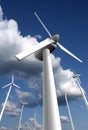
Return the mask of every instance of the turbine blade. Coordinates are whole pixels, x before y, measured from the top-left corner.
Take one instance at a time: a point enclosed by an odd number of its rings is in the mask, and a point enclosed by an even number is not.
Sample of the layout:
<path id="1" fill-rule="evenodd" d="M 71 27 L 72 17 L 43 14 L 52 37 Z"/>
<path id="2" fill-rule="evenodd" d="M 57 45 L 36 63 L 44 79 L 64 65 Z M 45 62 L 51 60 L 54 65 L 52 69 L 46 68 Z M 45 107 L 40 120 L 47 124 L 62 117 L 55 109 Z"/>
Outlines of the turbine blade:
<path id="1" fill-rule="evenodd" d="M 35 15 L 43 27 L 50 37 L 52 37 L 51 33 L 49 31 L 42 21 L 39 17 L 35 11 L 34 13 Z"/>
<path id="2" fill-rule="evenodd" d="M 87 108 L 88 108 L 88 102 L 85 94 L 81 86 L 80 85 L 80 90 L 82 94 L 84 102 Z"/>
<path id="3" fill-rule="evenodd" d="M 12 75 L 12 83 L 14 83 L 14 75 Z"/>
<path id="4" fill-rule="evenodd" d="M 31 48 L 24 51 L 16 55 L 17 60 L 21 60 L 31 54 L 43 48 L 52 43 L 54 43 L 54 41 L 52 39 L 48 38 L 38 44 L 32 47 Z"/>
<path id="5" fill-rule="evenodd" d="M 20 103 L 23 104 L 23 102 L 21 98 L 19 98 Z"/>
<path id="6" fill-rule="evenodd" d="M 3 115 L 6 105 L 7 102 L 12 88 L 12 86 L 10 86 L 10 87 L 7 94 L 6 98 L 1 111 L 0 116 L 0 122 L 1 120 Z"/>
<path id="7" fill-rule="evenodd" d="M 70 120 L 71 124 L 72 130 L 76 130 L 75 129 L 73 122 L 71 113 L 68 101 L 67 96 L 65 93 L 65 99 L 67 107 Z"/>
<path id="8" fill-rule="evenodd" d="M 77 60 L 82 63 L 82 60 L 81 60 L 76 56 L 72 53 L 59 43 L 56 44 L 61 48 L 59 49 L 61 49 L 68 54 Z"/>
<path id="9" fill-rule="evenodd" d="M 21 87 L 17 85 L 15 83 L 13 84 L 16 88 L 21 89 Z"/>
<path id="10" fill-rule="evenodd" d="M 77 78 L 79 82 L 80 85 L 81 83 L 81 81 L 79 77 L 80 75 L 77 74 Z"/>
<path id="11" fill-rule="evenodd" d="M 2 87 L 3 88 L 5 88 L 11 85 L 11 83 L 8 84 Z"/>
<path id="12" fill-rule="evenodd" d="M 23 104 L 24 106 L 28 104 L 30 102 L 25 102 L 21 100 L 23 99 L 19 98 L 19 100 L 22 106 Z"/>
<path id="13" fill-rule="evenodd" d="M 73 78 L 76 78 L 76 82 L 80 90 L 85 104 L 88 110 L 88 103 L 87 98 L 85 92 L 81 86 L 81 81 L 79 77 L 80 75 L 79 74 L 75 74 Z"/>

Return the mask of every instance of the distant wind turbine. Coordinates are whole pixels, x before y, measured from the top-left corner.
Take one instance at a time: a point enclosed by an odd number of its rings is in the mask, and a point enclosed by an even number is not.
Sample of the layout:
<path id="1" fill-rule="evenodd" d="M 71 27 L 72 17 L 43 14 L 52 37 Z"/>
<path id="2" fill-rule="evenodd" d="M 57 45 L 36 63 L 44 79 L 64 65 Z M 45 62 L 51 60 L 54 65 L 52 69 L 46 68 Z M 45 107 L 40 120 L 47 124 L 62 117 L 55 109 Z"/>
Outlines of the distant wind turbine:
<path id="1" fill-rule="evenodd" d="M 35 112 L 34 115 L 34 119 L 36 123 L 36 116 L 37 116 Z M 36 125 L 34 123 L 34 130 L 36 130 Z"/>
<path id="2" fill-rule="evenodd" d="M 32 125 L 31 129 L 36 130 L 42 130 L 42 125 L 38 123 L 37 118 L 37 113 L 34 113 L 34 117 L 30 119 L 30 121 Z"/>
<path id="3" fill-rule="evenodd" d="M 28 102 L 24 102 L 20 99 L 19 99 L 22 107 L 21 110 L 19 121 L 18 130 L 22 129 L 21 128 L 22 117 L 24 106 L 28 104 Z"/>
<path id="4" fill-rule="evenodd" d="M 59 35 L 55 34 L 57 35 L 52 36 L 51 34 L 46 27 L 37 14 L 38 13 L 34 13 L 37 18 L 43 27 L 50 37 L 51 38 L 48 38 L 44 40 L 38 44 L 16 55 L 16 58 L 19 60 L 21 60 L 29 55 L 33 53 L 35 53 L 35 55 L 39 60 L 43 60 L 43 118 L 44 116 L 43 123 L 43 129 L 46 130 L 61 130 L 61 125 L 59 111 L 57 100 L 56 90 L 55 85 L 53 71 L 51 59 L 50 54 L 57 46 L 58 45 L 60 49 L 67 53 L 68 54 L 73 57 L 77 60 L 82 63 L 82 60 L 81 60 L 73 54 L 59 43 L 58 44 L 59 36 Z"/>
<path id="5" fill-rule="evenodd" d="M 81 75 L 77 74 L 74 74 L 73 77 L 74 78 L 76 79 L 76 82 L 80 90 L 85 104 L 88 110 L 88 102 L 85 94 L 82 87 L 81 86 L 81 82 L 79 76 Z"/>
<path id="6" fill-rule="evenodd" d="M 65 94 L 65 98 L 68 111 L 69 116 L 72 129 L 72 130 L 76 130 L 75 129 L 73 122 L 71 113 L 68 101 L 66 92 Z"/>
<path id="7" fill-rule="evenodd" d="M 20 87 L 14 83 L 14 75 L 12 75 L 12 79 L 11 83 L 8 84 L 2 87 L 3 88 L 9 87 L 9 89 L 5 100 L 0 114 L 0 121 L 1 121 L 5 108 L 10 94 L 11 90 L 13 86 L 20 89 Z"/>

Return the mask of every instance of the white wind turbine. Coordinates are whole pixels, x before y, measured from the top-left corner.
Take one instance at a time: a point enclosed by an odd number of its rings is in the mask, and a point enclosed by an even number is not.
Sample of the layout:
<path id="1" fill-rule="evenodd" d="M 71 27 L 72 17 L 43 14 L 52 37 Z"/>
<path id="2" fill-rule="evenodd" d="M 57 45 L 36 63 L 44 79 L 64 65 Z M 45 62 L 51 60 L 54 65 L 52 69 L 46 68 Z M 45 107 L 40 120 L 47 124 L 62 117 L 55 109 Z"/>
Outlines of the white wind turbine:
<path id="1" fill-rule="evenodd" d="M 36 118 L 37 114 L 35 112 L 34 114 L 34 120 L 36 123 Z M 36 126 L 34 122 L 33 126 L 34 124 L 33 130 L 36 130 Z"/>
<path id="2" fill-rule="evenodd" d="M 0 121 L 1 121 L 5 108 L 10 94 L 11 90 L 13 86 L 20 89 L 20 87 L 14 83 L 14 75 L 12 75 L 12 79 L 11 83 L 8 84 L 2 87 L 3 88 L 9 87 L 9 89 L 5 100 L 0 114 Z"/>
<path id="3" fill-rule="evenodd" d="M 28 102 L 24 102 L 20 99 L 19 98 L 22 108 L 21 106 L 21 111 L 19 121 L 18 130 L 22 129 L 21 128 L 21 125 L 23 112 L 24 106 L 28 104 Z"/>
<path id="4" fill-rule="evenodd" d="M 65 94 L 65 99 L 66 103 L 69 116 L 70 121 L 72 129 L 72 130 L 76 130 L 75 129 L 73 122 L 71 113 L 68 101 L 66 92 Z"/>
<path id="5" fill-rule="evenodd" d="M 42 130 L 42 125 L 38 123 L 37 118 L 37 113 L 34 113 L 34 117 L 30 119 L 31 125 L 32 123 L 31 129 L 34 130 Z"/>
<path id="6" fill-rule="evenodd" d="M 48 38 L 36 45 L 16 55 L 16 58 L 19 60 L 21 60 L 29 55 L 33 53 L 35 53 L 35 55 L 39 60 L 43 60 L 43 118 L 44 116 L 43 123 L 43 129 L 46 130 L 61 130 L 61 125 L 59 111 L 57 100 L 57 98 L 55 86 L 53 71 L 50 55 L 50 54 L 57 46 L 58 45 L 60 49 L 61 49 L 71 56 L 75 58 L 77 60 L 82 63 L 82 62 L 83 61 L 78 58 L 68 50 L 59 43 L 58 44 L 59 36 L 59 35 L 55 34 L 57 35 L 52 36 L 51 34 L 46 27 L 37 14 L 35 12 L 35 15 L 43 27 L 50 37 L 51 38 Z"/>
<path id="7" fill-rule="evenodd" d="M 79 76 L 81 75 L 77 74 L 74 74 L 73 77 L 74 78 L 76 79 L 76 82 L 80 90 L 85 104 L 88 109 L 88 102 L 85 94 L 82 87 L 81 86 L 81 82 Z"/>

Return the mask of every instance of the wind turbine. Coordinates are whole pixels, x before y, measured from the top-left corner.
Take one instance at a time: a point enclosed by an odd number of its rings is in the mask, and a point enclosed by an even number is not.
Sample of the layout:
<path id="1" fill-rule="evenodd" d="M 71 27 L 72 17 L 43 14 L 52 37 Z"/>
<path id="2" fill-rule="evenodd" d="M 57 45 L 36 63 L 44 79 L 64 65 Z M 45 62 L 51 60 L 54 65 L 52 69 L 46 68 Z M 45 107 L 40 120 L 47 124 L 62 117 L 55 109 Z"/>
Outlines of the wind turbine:
<path id="1" fill-rule="evenodd" d="M 20 99 L 19 99 L 21 103 L 22 106 L 20 116 L 18 128 L 18 130 L 22 129 L 21 128 L 22 117 L 24 106 L 28 104 L 28 102 L 24 102 Z"/>
<path id="2" fill-rule="evenodd" d="M 59 36 L 59 35 L 55 34 L 57 35 L 52 36 L 51 34 L 46 27 L 37 14 L 38 13 L 34 13 L 37 18 L 43 27 L 50 37 L 51 38 L 48 38 L 44 40 L 38 44 L 16 55 L 16 58 L 19 60 L 21 60 L 29 55 L 33 53 L 35 53 L 35 55 L 39 60 L 43 60 L 43 118 L 44 116 L 43 123 L 43 129 L 46 130 L 61 130 L 61 125 L 59 111 L 57 100 L 57 98 L 55 86 L 53 71 L 50 55 L 50 54 L 57 46 L 58 45 L 60 49 L 61 49 L 71 56 L 75 58 L 77 60 L 82 63 L 82 60 L 81 60 L 73 54 L 59 43 L 58 44 Z"/>
<path id="3" fill-rule="evenodd" d="M 85 104 L 88 109 L 88 102 L 85 94 L 81 86 L 81 82 L 79 76 L 81 75 L 77 74 L 74 74 L 73 77 L 74 78 L 76 79 L 76 82 L 80 90 Z"/>
<path id="4" fill-rule="evenodd" d="M 31 129 L 35 130 L 39 129 L 37 130 L 42 130 L 42 125 L 38 123 L 37 118 L 37 113 L 34 113 L 34 117 L 30 119 L 30 121 L 32 125 L 31 124 Z"/>
<path id="5" fill-rule="evenodd" d="M 73 122 L 71 113 L 68 101 L 66 92 L 65 95 L 65 99 L 68 111 L 69 116 L 72 129 L 72 130 L 76 130 L 75 129 Z"/>
<path id="6" fill-rule="evenodd" d="M 35 112 L 34 114 L 34 120 L 36 123 L 36 116 L 37 116 Z M 33 126 L 34 124 L 34 129 L 32 130 L 36 130 L 36 126 L 34 122 Z"/>
<path id="7" fill-rule="evenodd" d="M 2 87 L 3 88 L 9 87 L 9 89 L 5 100 L 0 114 L 0 121 L 1 121 L 5 108 L 10 94 L 12 87 L 15 86 L 15 87 L 20 89 L 20 87 L 14 83 L 14 75 L 12 75 L 12 79 L 11 83 L 8 84 Z"/>

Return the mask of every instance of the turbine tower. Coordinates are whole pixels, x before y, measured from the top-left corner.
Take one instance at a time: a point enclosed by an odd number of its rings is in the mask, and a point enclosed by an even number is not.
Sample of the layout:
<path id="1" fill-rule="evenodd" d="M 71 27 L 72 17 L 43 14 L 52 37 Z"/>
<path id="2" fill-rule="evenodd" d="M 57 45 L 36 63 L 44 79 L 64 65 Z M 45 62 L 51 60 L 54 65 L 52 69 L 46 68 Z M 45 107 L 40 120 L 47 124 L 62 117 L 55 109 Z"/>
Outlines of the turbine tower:
<path id="1" fill-rule="evenodd" d="M 36 13 L 34 13 L 37 18 L 43 27 L 50 37 L 51 38 L 48 38 L 36 45 L 31 48 L 24 51 L 16 55 L 16 58 L 19 60 L 21 60 L 29 55 L 33 53 L 35 53 L 35 55 L 39 60 L 43 60 L 43 118 L 44 116 L 43 121 L 43 129 L 46 130 L 60 130 L 62 129 L 61 126 L 60 118 L 59 109 L 57 101 L 57 97 L 56 92 L 54 79 L 53 70 L 51 61 L 50 54 L 57 46 L 58 45 L 60 49 L 61 49 L 73 57 L 77 60 L 82 63 L 82 60 L 81 60 L 69 51 L 59 43 L 58 44 L 59 36 L 59 35 L 55 34 L 57 35 L 52 36 L 51 34 L 46 27 L 39 17 Z"/>
<path id="2" fill-rule="evenodd" d="M 24 106 L 28 104 L 28 102 L 24 102 L 20 99 L 19 99 L 22 107 L 21 110 L 19 121 L 18 130 L 22 129 L 21 128 L 21 125 L 23 112 Z"/>
<path id="3" fill-rule="evenodd" d="M 14 75 L 12 75 L 12 79 L 11 83 L 8 84 L 2 87 L 3 88 L 9 87 L 9 89 L 5 100 L 0 114 L 0 122 L 1 120 L 5 109 L 9 96 L 13 86 L 19 89 L 20 89 L 20 87 L 14 83 Z"/>
<path id="4" fill-rule="evenodd" d="M 88 110 L 88 102 L 85 94 L 82 87 L 81 86 L 81 82 L 79 77 L 81 76 L 78 74 L 74 74 L 73 77 L 74 78 L 76 79 L 76 82 L 80 90 L 85 104 Z"/>
<path id="5" fill-rule="evenodd" d="M 68 111 L 69 116 L 72 129 L 72 130 L 76 130 L 75 129 L 73 122 L 71 113 L 68 101 L 66 92 L 65 95 L 65 99 Z"/>

